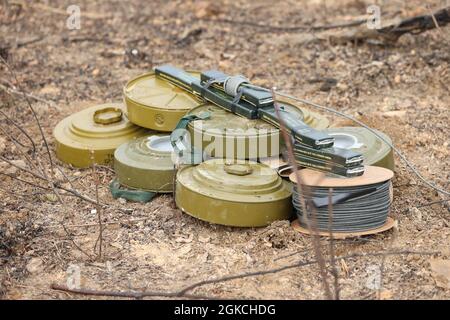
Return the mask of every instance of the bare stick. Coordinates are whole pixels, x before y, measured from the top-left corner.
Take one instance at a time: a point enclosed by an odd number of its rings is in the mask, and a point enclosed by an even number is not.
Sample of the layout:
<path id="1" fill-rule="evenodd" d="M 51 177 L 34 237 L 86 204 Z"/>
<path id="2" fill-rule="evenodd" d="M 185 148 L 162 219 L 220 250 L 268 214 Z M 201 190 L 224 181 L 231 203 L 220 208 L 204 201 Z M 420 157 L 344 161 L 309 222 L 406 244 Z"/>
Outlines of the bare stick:
<path id="1" fill-rule="evenodd" d="M 101 212 L 101 208 L 99 204 L 99 194 L 98 190 L 99 188 L 99 179 L 96 171 L 96 167 L 95 162 L 92 167 L 94 179 L 95 187 L 95 194 L 97 205 L 96 203 L 96 208 L 98 220 L 99 232 L 98 238 L 96 244 L 98 243 L 99 249 L 98 257 L 99 261 L 103 260 L 102 250 L 103 246 L 103 229 Z M 95 251 L 95 246 L 94 249 Z"/>
<path id="2" fill-rule="evenodd" d="M 9 88 L 1 84 L 0 85 L 0 89 L 1 89 L 10 94 L 16 95 L 21 97 L 28 98 L 44 103 L 50 106 L 56 108 L 54 109 L 60 110 L 60 109 L 54 102 L 46 100 L 40 97 L 29 93 L 23 92 L 13 88 Z"/>
<path id="3" fill-rule="evenodd" d="M 220 298 L 202 295 L 198 295 L 188 294 L 188 292 L 198 287 L 210 284 L 214 284 L 232 280 L 275 273 L 294 268 L 312 265 L 319 262 L 316 260 L 310 260 L 283 266 L 278 268 L 262 271 L 258 271 L 232 275 L 214 279 L 200 281 L 185 287 L 178 291 L 170 292 L 165 292 L 145 291 L 141 292 L 133 291 L 111 291 L 87 289 L 70 289 L 65 286 L 54 284 L 50 285 L 52 289 L 78 294 L 100 296 L 105 296 L 140 299 L 147 297 L 166 297 L 177 298 L 206 299 L 220 299 Z M 404 250 L 404 251 L 377 252 L 371 253 L 358 253 L 337 257 L 336 260 L 339 260 L 362 257 L 375 257 L 385 255 L 432 255 L 440 253 L 438 252 L 426 252 Z"/>
<path id="4" fill-rule="evenodd" d="M 145 221 L 152 218 L 151 216 L 147 216 L 147 217 L 132 219 L 127 220 L 115 221 L 101 222 L 104 226 L 108 225 L 121 224 L 128 224 L 140 222 Z M 90 227 L 99 226 L 98 221 L 97 223 L 93 223 L 79 224 L 66 225 L 66 228 L 77 228 Z M 164 205 L 161 205 L 151 212 L 151 214 L 154 214 L 160 210 L 163 206 Z M 55 228 L 60 226 L 58 225 L 48 225 L 50 226 L 45 226 L 45 228 Z M 119 210 L 121 209 L 117 209 L 115 210 Z"/>
<path id="5" fill-rule="evenodd" d="M 160 297 L 179 298 L 198 299 L 215 300 L 220 299 L 215 297 L 202 295 L 185 294 L 181 294 L 177 292 L 169 292 L 147 291 L 140 292 L 136 291 L 110 291 L 104 290 L 82 289 L 71 289 L 65 286 L 55 284 L 51 284 L 51 289 L 56 290 L 72 293 L 85 295 L 96 296 L 104 296 L 117 297 L 128 298 L 141 299 L 147 297 Z"/>
<path id="6" fill-rule="evenodd" d="M 319 260 L 312 260 L 302 261 L 298 262 L 272 269 L 261 271 L 246 272 L 240 274 L 230 275 L 218 278 L 205 280 L 197 282 L 186 287 L 179 291 L 180 294 L 184 294 L 198 287 L 203 286 L 209 284 L 213 284 L 238 279 L 269 274 L 277 273 L 285 270 L 317 264 Z M 439 252 L 415 251 L 405 250 L 403 251 L 373 252 L 365 253 L 357 253 L 341 256 L 336 257 L 335 261 L 348 259 L 352 258 L 365 257 L 376 257 L 386 255 L 386 256 L 393 255 L 409 255 L 413 254 L 420 255 L 430 255 L 439 254 Z"/>
<path id="7" fill-rule="evenodd" d="M 335 255 L 334 244 L 334 239 L 332 230 L 333 218 L 333 211 L 332 198 L 333 190 L 334 189 L 330 188 L 328 194 L 328 200 L 329 222 L 329 251 L 331 268 L 334 279 L 334 290 L 335 290 L 334 294 L 335 300 L 339 300 L 340 293 L 339 280 L 339 275 L 338 271 L 336 267 Z"/>
<path id="8" fill-rule="evenodd" d="M 448 41 L 450 41 L 448 35 L 443 32 L 436 18 L 435 13 L 432 12 L 430 7 L 431 6 L 427 5 L 426 6 L 429 11 L 429 13 L 432 18 L 433 22 L 435 26 L 439 31 L 441 33 L 442 37 Z M 449 20 L 447 23 L 450 22 Z M 449 9 L 448 11 L 450 11 Z"/>
<path id="9" fill-rule="evenodd" d="M 6 176 L 11 177 L 9 178 L 14 179 L 18 181 L 35 187 L 38 188 L 49 191 L 51 191 L 51 189 L 40 185 L 30 181 L 24 180 L 14 176 L 14 175 L 3 172 L 0 171 L 0 174 Z"/>
<path id="10" fill-rule="evenodd" d="M 322 35 L 322 39 L 329 38 L 334 42 L 358 41 L 363 42 L 372 41 L 390 44 L 394 43 L 403 35 L 408 33 L 416 35 L 432 29 L 442 27 L 450 23 L 450 7 L 446 7 L 428 15 L 422 15 L 404 19 L 399 22 L 395 22 L 379 29 L 369 29 L 365 26 L 361 26 L 358 28 L 345 31 L 336 34 Z"/>
<path id="11" fill-rule="evenodd" d="M 37 170 L 36 166 L 35 165 L 25 152 L 19 147 L 20 145 L 19 141 L 10 134 L 4 128 L 0 127 L 0 129 L 14 144 L 19 151 L 24 157 L 30 165 L 32 167 Z"/>
<path id="12" fill-rule="evenodd" d="M 263 24 L 247 21 L 238 21 L 234 19 L 215 19 L 203 18 L 200 20 L 216 23 L 225 23 L 230 24 L 235 26 L 240 25 L 268 30 L 270 31 L 281 32 L 309 31 L 315 31 L 328 30 L 332 29 L 349 27 L 361 25 L 367 21 L 366 19 L 357 20 L 348 22 L 339 23 L 327 25 L 311 26 L 278 26 Z"/>
<path id="13" fill-rule="evenodd" d="M 23 93 L 28 106 L 32 113 L 39 129 L 40 133 L 45 145 L 49 159 L 51 168 L 53 174 L 53 162 L 51 154 L 46 138 L 39 120 L 35 111 L 31 104 L 30 100 L 29 99 L 26 95 L 26 93 L 20 85 L 16 74 L 12 67 L 9 64 L 1 55 L 0 57 L 1 61 L 4 63 L 16 81 L 19 88 L 22 93 Z"/>
<path id="14" fill-rule="evenodd" d="M 0 112 L 6 119 L 16 127 L 28 138 L 32 145 L 32 150 L 33 156 L 36 152 L 36 146 L 34 141 L 28 133 L 19 125 L 9 117 L 1 110 L 0 111 Z"/>
<path id="15" fill-rule="evenodd" d="M 284 121 L 281 117 L 278 104 L 276 101 L 276 98 L 274 90 L 272 90 L 272 94 L 274 102 L 274 108 L 276 112 L 276 115 L 280 124 L 280 127 L 284 141 L 287 147 L 288 151 L 289 164 L 293 168 L 296 179 L 298 191 L 299 202 L 301 203 L 302 209 L 305 214 L 305 220 L 308 228 L 310 232 L 313 236 L 313 246 L 316 257 L 319 262 L 319 268 L 326 296 L 328 300 L 332 299 L 331 291 L 327 280 L 326 267 L 321 252 L 320 244 L 320 240 L 318 235 L 316 231 L 311 225 L 308 217 L 307 216 L 307 209 L 305 201 L 303 194 L 303 185 L 300 176 L 298 172 L 298 167 L 295 158 L 291 138 L 286 129 L 284 123 Z"/>

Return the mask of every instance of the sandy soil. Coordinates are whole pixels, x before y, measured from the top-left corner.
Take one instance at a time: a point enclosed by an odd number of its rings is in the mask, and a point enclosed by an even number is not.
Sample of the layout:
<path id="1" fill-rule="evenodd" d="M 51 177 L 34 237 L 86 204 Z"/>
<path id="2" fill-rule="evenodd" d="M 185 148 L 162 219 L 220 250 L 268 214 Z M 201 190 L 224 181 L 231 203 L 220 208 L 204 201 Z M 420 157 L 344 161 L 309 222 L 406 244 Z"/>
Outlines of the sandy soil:
<path id="1" fill-rule="evenodd" d="M 274 85 L 281 90 L 335 107 L 390 135 L 394 142 L 424 176 L 443 188 L 449 189 L 450 58 L 449 27 L 420 34 L 402 36 L 397 43 L 388 45 L 346 43 L 334 45 L 326 41 L 305 41 L 308 30 L 288 32 L 236 23 L 211 22 L 210 19 L 229 19 L 281 26 L 325 25 L 357 19 L 365 15 L 370 1 L 355 0 L 335 1 L 287 1 L 274 5 L 274 1 L 219 1 L 214 4 L 198 1 L 77 1 L 81 8 L 81 30 L 69 30 L 66 25 L 68 2 L 60 0 L 36 2 L 8 1 L 0 7 L 0 53 L 17 72 L 17 81 L 1 64 L 0 85 L 9 88 L 19 85 L 41 101 L 30 98 L 41 122 L 54 157 L 52 130 L 59 120 L 90 104 L 121 100 L 122 89 L 127 80 L 163 63 L 171 63 L 182 67 L 202 70 L 215 67 L 230 73 L 243 73 L 261 85 Z M 77 299 L 85 297 L 51 290 L 51 283 L 65 284 L 73 269 L 81 271 L 81 287 L 110 290 L 150 290 L 173 291 L 200 280 L 255 270 L 265 270 L 296 262 L 314 259 L 311 238 L 295 232 L 287 221 L 276 222 L 266 228 L 250 229 L 230 228 L 201 222 L 175 209 L 171 196 L 160 196 L 145 205 L 113 200 L 107 187 L 114 174 L 107 168 L 99 168 L 99 199 L 109 205 L 103 212 L 103 222 L 107 224 L 103 234 L 103 260 L 96 259 L 94 250 L 98 237 L 97 215 L 90 213 L 94 206 L 75 197 L 63 196 L 63 205 L 41 190 L 3 176 L 0 181 L 0 297 L 7 299 Z M 425 205 L 445 198 L 423 185 L 397 157 L 392 216 L 399 221 L 397 229 L 383 234 L 336 242 L 336 255 L 376 252 L 384 250 L 411 250 L 436 253 L 432 255 L 396 255 L 383 257 L 363 257 L 340 260 L 337 265 L 342 299 L 450 299 L 450 289 L 437 280 L 430 266 L 430 258 L 450 259 L 450 232 L 449 207 L 444 203 Z M 312 265 L 267 275 L 252 277 L 198 287 L 192 293 L 227 298 L 322 299 L 324 294 L 318 266 Z M 48 169 L 48 158 L 35 121 L 24 100 L 0 89 L 0 109 L 30 133 L 36 142 L 42 163 Z M 384 18 L 406 17 L 430 12 L 421 1 L 378 1 Z M 76 170 L 56 161 L 58 165 L 80 192 L 93 198 L 96 192 L 92 170 Z M 0 137 L 0 153 L 4 158 L 25 160 L 20 151 L 30 149 L 15 146 L 2 131 Z M 1 126 L 29 147 L 28 140 L 1 115 Z M 382 285 L 379 291 L 370 285 L 382 266 Z M 446 1 L 427 1 L 432 10 L 444 5 Z M 16 173 L 16 177 L 39 183 L 26 173 Z M 70 186 L 60 172 L 56 171 L 56 179 L 65 185 Z M 322 239 L 323 253 L 328 253 L 328 240 Z M 328 115 L 336 126 L 345 121 Z M 63 221 L 67 225 L 68 235 L 61 226 Z M 11 170 L 4 162 L 0 170 Z"/>

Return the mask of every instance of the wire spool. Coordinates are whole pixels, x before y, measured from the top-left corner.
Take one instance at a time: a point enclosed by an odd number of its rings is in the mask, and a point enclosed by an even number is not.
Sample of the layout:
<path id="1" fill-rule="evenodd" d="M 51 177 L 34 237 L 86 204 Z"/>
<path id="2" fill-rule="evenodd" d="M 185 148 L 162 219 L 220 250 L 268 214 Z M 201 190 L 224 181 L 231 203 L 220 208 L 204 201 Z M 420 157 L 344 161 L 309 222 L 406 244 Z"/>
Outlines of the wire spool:
<path id="1" fill-rule="evenodd" d="M 155 72 L 151 72 L 139 76 L 129 81 L 125 86 L 123 92 L 124 100 L 127 107 L 129 119 L 133 123 L 142 127 L 164 132 L 169 132 L 173 131 L 179 121 L 188 111 L 202 103 L 193 95 L 177 87 L 170 83 L 155 76 Z M 189 72 L 199 77 L 201 76 L 198 72 Z"/>
<path id="2" fill-rule="evenodd" d="M 53 133 L 56 144 L 56 156 L 62 161 L 77 167 L 88 167 L 94 164 L 111 165 L 112 163 L 114 151 L 119 145 L 132 139 L 148 134 L 149 131 L 134 125 L 129 121 L 125 112 L 125 107 L 120 103 L 109 103 L 90 107 L 71 115 L 59 122 L 54 129 Z"/>
<path id="3" fill-rule="evenodd" d="M 282 180 L 275 171 L 268 166 L 251 161 L 239 160 L 228 162 L 223 159 L 210 159 L 197 166 L 185 167 L 178 171 L 175 198 L 177 206 L 186 213 L 199 219 L 213 223 L 231 226 L 244 227 L 254 227 L 265 226 L 276 220 L 288 219 L 292 213 L 291 193 L 288 182 Z"/>
<path id="4" fill-rule="evenodd" d="M 293 193 L 293 204 L 299 219 L 293 225 L 298 230 L 305 233 L 309 233 L 307 222 L 308 217 L 311 226 L 318 230 L 320 235 L 329 235 L 330 229 L 336 238 L 342 238 L 376 233 L 391 229 L 395 221 L 388 216 L 392 199 L 392 185 L 391 180 L 394 174 L 391 170 L 380 167 L 366 166 L 364 175 L 351 178 L 343 178 L 327 176 L 323 173 L 309 169 L 298 170 L 303 186 L 303 195 L 307 208 L 307 214 L 306 218 L 299 198 L 297 185 L 295 185 Z M 328 204 L 330 188 L 332 188 L 332 220 L 331 223 Z M 296 177 L 294 172 L 290 176 L 291 181 L 296 184 Z"/>
<path id="5" fill-rule="evenodd" d="M 364 157 L 364 164 L 382 167 L 395 171 L 393 151 L 389 145 L 367 129 L 362 127 L 342 127 L 340 128 L 329 128 L 324 131 L 335 138 L 334 146 L 339 148 L 348 149 L 362 153 Z M 393 143 L 390 138 L 385 134 L 377 130 L 373 130 L 391 144 Z"/>
<path id="6" fill-rule="evenodd" d="M 168 135 L 150 135 L 127 142 L 119 146 L 114 153 L 114 166 L 117 179 L 120 184 L 132 189 L 137 189 L 160 193 L 173 192 L 174 172 L 174 165 L 171 158 L 173 149 Z"/>
<path id="7" fill-rule="evenodd" d="M 211 104 L 206 104 L 193 109 L 187 114 L 198 115 L 208 111 L 211 115 L 208 119 L 194 121 L 189 124 L 188 129 L 191 139 L 192 145 L 204 152 L 206 156 L 211 157 L 233 159 L 253 159 L 276 156 L 280 154 L 283 141 L 279 129 L 264 121 L 259 119 L 252 120 L 237 115 Z M 281 102 L 280 105 L 310 126 L 317 129 L 324 129 L 329 126 L 329 121 L 324 117 L 320 115 L 286 102 Z"/>

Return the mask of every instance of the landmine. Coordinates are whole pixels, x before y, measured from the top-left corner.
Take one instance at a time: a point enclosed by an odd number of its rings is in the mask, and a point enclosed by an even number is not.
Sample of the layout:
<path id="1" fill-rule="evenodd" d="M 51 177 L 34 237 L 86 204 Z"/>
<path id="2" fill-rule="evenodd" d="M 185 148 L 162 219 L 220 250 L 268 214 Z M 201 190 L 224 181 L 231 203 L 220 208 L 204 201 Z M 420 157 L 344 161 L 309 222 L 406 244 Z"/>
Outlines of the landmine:
<path id="1" fill-rule="evenodd" d="M 96 105 L 82 110 L 67 117 L 58 123 L 54 129 L 53 134 L 55 139 L 56 149 L 56 155 L 60 160 L 79 168 L 92 166 L 93 164 L 112 165 L 114 151 L 120 145 L 132 139 L 140 137 L 149 133 L 149 131 L 133 124 L 129 121 L 125 111 L 125 107 L 120 103 L 107 103 L 109 104 Z"/>
<path id="2" fill-rule="evenodd" d="M 172 132 L 180 119 L 191 109 L 204 103 L 195 96 L 181 89 L 173 84 L 156 77 L 154 72 L 150 72 L 139 76 L 129 81 L 125 86 L 123 90 L 124 101 L 127 108 L 130 121 L 135 124 L 142 127 L 162 132 Z M 191 76 L 200 77 L 199 72 L 190 72 Z"/>
<path id="3" fill-rule="evenodd" d="M 213 223 L 239 227 L 256 227 L 265 226 L 276 220 L 286 220 L 292 215 L 292 208 L 291 193 L 288 182 L 282 180 L 277 173 L 268 166 L 253 161 L 237 160 L 232 162 L 222 159 L 210 159 L 196 166 L 184 167 L 178 171 L 175 198 L 177 206 L 184 212 L 199 219 Z"/>
<path id="4" fill-rule="evenodd" d="M 117 148 L 114 154 L 114 168 L 118 182 L 125 187 L 159 193 L 167 193 L 173 191 L 174 177 L 174 164 L 172 160 L 172 153 L 173 149 L 170 140 L 170 135 L 154 134 L 133 140 L 123 144 Z"/>

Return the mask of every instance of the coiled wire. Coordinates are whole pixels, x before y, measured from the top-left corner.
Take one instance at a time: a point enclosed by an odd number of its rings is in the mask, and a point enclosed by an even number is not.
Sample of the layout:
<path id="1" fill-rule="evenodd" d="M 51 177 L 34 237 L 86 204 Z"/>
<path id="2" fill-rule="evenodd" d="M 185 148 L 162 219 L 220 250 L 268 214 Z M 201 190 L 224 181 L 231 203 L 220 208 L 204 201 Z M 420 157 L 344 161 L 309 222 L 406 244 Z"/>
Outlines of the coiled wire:
<path id="1" fill-rule="evenodd" d="M 406 156 L 389 141 L 382 136 L 367 125 L 350 115 L 348 115 L 333 108 L 321 105 L 305 99 L 298 98 L 288 94 L 282 92 L 276 91 L 277 95 L 305 104 L 315 108 L 327 111 L 348 119 L 369 130 L 380 139 L 390 146 L 394 151 L 405 163 L 418 178 L 425 184 L 436 191 L 444 195 L 450 196 L 450 192 L 444 189 L 439 187 L 432 181 L 425 178 L 422 175 L 406 157 Z M 448 201 L 449 199 L 445 200 Z"/>
<path id="2" fill-rule="evenodd" d="M 306 203 L 307 217 L 311 225 L 319 231 L 346 232 L 357 232 L 371 230 L 382 226 L 386 223 L 391 204 L 390 191 L 390 180 L 381 183 L 354 187 L 333 187 L 332 194 L 333 197 L 357 193 L 362 195 L 344 201 L 332 204 L 332 214 L 330 215 L 328 203 L 329 193 L 329 187 L 313 187 L 308 194 L 303 195 Z M 293 205 L 296 211 L 301 226 L 307 228 L 306 218 L 299 200 L 297 185 L 295 185 L 293 192 Z M 314 206 L 314 202 L 327 203 L 318 207 Z"/>

